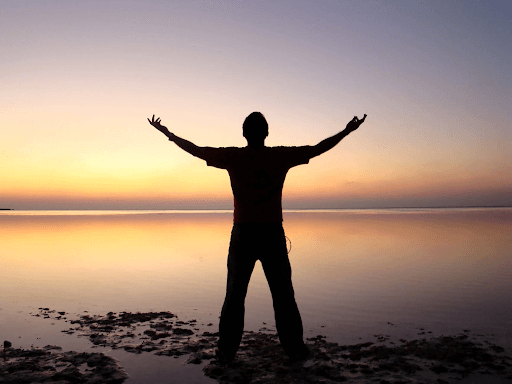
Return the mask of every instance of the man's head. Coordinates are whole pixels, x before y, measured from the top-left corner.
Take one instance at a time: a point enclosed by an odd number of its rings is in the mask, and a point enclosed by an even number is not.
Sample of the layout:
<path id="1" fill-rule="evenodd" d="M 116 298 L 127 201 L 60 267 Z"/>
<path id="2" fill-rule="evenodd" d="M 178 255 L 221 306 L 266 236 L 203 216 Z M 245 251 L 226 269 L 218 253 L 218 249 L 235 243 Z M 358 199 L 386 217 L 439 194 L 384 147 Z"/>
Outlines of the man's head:
<path id="1" fill-rule="evenodd" d="M 262 142 L 268 135 L 268 124 L 265 118 L 262 113 L 258 112 L 253 112 L 246 118 L 243 124 L 243 135 L 247 140 L 249 144 L 252 142 Z"/>

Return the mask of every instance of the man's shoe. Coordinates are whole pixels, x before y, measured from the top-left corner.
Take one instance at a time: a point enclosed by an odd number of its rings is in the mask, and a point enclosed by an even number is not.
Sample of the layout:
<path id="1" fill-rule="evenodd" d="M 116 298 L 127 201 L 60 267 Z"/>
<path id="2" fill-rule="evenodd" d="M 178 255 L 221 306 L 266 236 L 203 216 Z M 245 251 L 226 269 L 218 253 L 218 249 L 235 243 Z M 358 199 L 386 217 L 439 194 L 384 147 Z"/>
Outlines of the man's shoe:
<path id="1" fill-rule="evenodd" d="M 289 356 L 290 361 L 296 361 L 305 360 L 309 357 L 310 352 L 309 348 L 304 344 L 299 348 L 290 353 L 287 353 L 288 358 Z"/>

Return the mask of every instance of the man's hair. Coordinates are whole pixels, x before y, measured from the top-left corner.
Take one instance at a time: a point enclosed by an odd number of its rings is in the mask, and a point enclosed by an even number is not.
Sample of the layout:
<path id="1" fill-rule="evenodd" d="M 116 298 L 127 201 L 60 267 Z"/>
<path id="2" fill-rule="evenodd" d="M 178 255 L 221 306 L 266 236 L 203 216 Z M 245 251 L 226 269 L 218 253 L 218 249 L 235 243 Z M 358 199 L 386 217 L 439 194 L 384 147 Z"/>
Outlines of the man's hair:
<path id="1" fill-rule="evenodd" d="M 263 114 L 259 112 L 253 112 L 246 118 L 243 124 L 243 136 L 247 138 L 254 137 L 262 137 L 264 138 L 268 136 L 268 124 Z"/>

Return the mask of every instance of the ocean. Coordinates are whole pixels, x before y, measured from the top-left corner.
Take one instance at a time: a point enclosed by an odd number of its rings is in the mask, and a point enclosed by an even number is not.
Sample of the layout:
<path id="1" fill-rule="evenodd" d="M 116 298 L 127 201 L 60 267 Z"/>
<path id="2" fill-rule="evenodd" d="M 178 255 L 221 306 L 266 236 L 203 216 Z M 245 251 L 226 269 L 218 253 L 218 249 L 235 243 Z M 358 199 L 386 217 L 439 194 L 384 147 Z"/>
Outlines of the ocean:
<path id="1" fill-rule="evenodd" d="M 289 244 L 295 294 L 303 320 L 305 338 L 323 334 L 331 341 L 351 345 L 383 334 L 394 338 L 411 338 L 423 332 L 439 335 L 459 333 L 465 330 L 493 336 L 497 344 L 512 347 L 512 208 L 455 208 L 449 209 L 315 210 L 307 211 L 285 211 L 283 224 Z M 195 319 L 202 329 L 216 332 L 225 291 L 227 254 L 232 223 L 232 211 L 1 211 L 0 216 L 0 337 L 13 339 L 19 347 L 53 344 L 86 348 L 86 340 L 79 344 L 70 335 L 57 335 L 56 326 L 31 316 L 43 307 L 74 314 L 85 313 L 170 311 L 185 319 Z M 257 262 L 246 300 L 246 330 L 275 330 L 271 297 L 261 266 Z"/>

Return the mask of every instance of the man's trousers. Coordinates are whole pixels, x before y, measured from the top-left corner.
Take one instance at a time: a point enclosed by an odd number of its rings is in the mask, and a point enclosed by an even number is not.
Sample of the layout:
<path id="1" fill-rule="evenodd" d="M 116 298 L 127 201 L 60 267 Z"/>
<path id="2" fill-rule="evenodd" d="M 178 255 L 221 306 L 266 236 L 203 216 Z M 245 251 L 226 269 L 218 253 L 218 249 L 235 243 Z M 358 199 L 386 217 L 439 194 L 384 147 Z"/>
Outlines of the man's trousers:
<path id="1" fill-rule="evenodd" d="M 227 356 L 233 356 L 236 352 L 241 341 L 244 325 L 245 299 L 250 278 L 256 261 L 260 260 L 271 291 L 275 316 L 276 327 L 282 347 L 287 355 L 291 356 L 304 348 L 302 320 L 294 296 L 294 292 L 291 280 L 291 268 L 288 257 L 284 231 L 281 223 L 235 223 L 232 230 L 228 259 L 228 271 L 226 295 L 222 309 L 219 327 L 219 350 Z"/>

